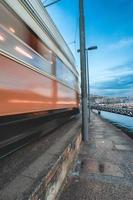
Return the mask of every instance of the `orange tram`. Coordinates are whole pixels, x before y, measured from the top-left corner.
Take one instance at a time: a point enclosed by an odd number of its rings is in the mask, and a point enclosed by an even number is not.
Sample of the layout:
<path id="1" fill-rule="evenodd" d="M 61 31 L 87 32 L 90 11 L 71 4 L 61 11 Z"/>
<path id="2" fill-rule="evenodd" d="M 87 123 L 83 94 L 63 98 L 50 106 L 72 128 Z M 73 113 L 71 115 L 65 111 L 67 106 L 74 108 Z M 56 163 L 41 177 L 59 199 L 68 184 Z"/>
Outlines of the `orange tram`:
<path id="1" fill-rule="evenodd" d="M 70 117 L 79 113 L 79 90 L 78 73 L 75 66 L 74 58 L 69 48 L 42 4 L 40 0 L 36 0 L 32 1 L 28 0 L 21 1 L 15 0 L 4 0 L 0 2 L 0 158 L 19 148 L 26 144 L 28 142 L 47 133 Z"/>

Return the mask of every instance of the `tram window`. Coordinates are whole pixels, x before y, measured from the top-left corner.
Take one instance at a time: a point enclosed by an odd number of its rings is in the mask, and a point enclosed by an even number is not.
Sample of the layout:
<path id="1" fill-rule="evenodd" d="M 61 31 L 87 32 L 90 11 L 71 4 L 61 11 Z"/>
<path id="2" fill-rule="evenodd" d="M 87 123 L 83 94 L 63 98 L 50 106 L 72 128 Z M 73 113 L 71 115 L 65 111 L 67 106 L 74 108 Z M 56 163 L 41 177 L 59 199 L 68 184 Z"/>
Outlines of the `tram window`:
<path id="1" fill-rule="evenodd" d="M 62 63 L 60 59 L 56 58 L 56 75 L 58 79 L 62 80 L 63 79 L 62 75 L 63 77 L 63 70 Z"/>
<path id="2" fill-rule="evenodd" d="M 76 78 L 75 76 L 63 62 L 57 57 L 56 60 L 56 76 L 59 80 L 63 81 L 70 86 L 74 88 L 76 88 Z"/>
<path id="3" fill-rule="evenodd" d="M 76 77 L 75 82 L 75 87 L 77 90 L 77 91 L 81 90 L 79 88 L 79 82 L 78 77 Z"/>
<path id="4" fill-rule="evenodd" d="M 0 4 L 0 19 L 2 27 L 12 34 L 15 35 L 24 42 L 28 45 L 33 49 L 47 60 L 48 60 L 51 65 L 53 62 L 52 57 L 53 59 L 52 54 L 53 54 L 51 50 L 46 47 L 46 46 L 38 37 L 21 19 L 10 11 L 10 9 L 7 9 L 4 5 Z"/>
<path id="5" fill-rule="evenodd" d="M 52 67 L 51 63 L 47 61 L 47 60 L 40 56 L 28 46 L 24 44 L 18 40 L 11 34 L 8 32 L 0 25 L 0 34 L 1 38 L 0 43 L 0 47 L 1 51 L 2 51 L 7 54 L 11 55 L 13 57 L 17 60 L 19 60 L 26 64 L 27 64 L 42 71 L 44 71 L 50 74 L 52 74 Z"/>

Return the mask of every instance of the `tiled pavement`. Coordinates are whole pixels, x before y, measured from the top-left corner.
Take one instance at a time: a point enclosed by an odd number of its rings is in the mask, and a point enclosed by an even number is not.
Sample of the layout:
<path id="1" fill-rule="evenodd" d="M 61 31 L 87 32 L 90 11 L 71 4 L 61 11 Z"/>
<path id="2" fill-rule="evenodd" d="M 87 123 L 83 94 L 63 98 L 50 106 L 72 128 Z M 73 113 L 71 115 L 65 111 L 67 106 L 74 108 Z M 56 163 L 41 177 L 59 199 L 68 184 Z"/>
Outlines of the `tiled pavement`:
<path id="1" fill-rule="evenodd" d="M 121 200 L 133 200 L 133 141 L 119 129 L 115 127 L 107 122 L 103 121 L 100 117 L 95 114 L 92 114 L 89 137 L 89 143 L 82 145 L 81 150 L 73 168 L 69 174 L 66 183 L 62 192 L 58 200 Z"/>

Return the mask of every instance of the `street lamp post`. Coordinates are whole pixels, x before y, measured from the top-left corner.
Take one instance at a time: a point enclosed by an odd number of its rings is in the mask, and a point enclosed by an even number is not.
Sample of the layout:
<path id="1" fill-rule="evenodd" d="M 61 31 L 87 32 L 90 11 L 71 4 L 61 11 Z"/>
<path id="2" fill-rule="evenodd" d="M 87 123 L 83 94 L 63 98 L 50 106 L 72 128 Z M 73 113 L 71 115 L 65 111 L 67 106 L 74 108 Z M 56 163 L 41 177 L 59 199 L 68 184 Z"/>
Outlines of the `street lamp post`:
<path id="1" fill-rule="evenodd" d="M 87 73 L 87 85 L 88 99 L 88 105 L 89 113 L 88 111 L 89 123 L 90 121 L 90 87 L 89 74 L 89 68 L 88 55 L 88 51 L 95 50 L 99 47 L 95 46 L 92 46 L 90 47 L 84 50 L 86 50 L 86 63 L 87 71 L 86 69 Z"/>
<path id="2" fill-rule="evenodd" d="M 88 118 L 90 124 L 90 83 L 89 78 L 90 80 L 89 75 L 89 68 L 88 55 L 88 51 L 86 48 L 86 64 L 87 78 L 87 95 L 88 99 L 87 97 L 88 102 L 87 100 L 88 104 Z"/>
<path id="3" fill-rule="evenodd" d="M 86 74 L 87 78 L 86 76 L 87 90 L 87 95 L 88 99 L 87 97 L 88 101 L 87 102 L 88 104 L 87 111 L 89 107 L 88 117 L 89 119 L 89 123 L 90 121 L 90 90 L 89 75 L 89 68 L 88 55 L 88 51 L 93 50 L 95 50 L 99 47 L 95 46 L 92 46 L 90 47 L 86 49 L 85 48 L 86 60 L 86 72 L 87 76 Z M 80 49 L 78 49 L 77 51 L 79 54 L 80 50 Z"/>

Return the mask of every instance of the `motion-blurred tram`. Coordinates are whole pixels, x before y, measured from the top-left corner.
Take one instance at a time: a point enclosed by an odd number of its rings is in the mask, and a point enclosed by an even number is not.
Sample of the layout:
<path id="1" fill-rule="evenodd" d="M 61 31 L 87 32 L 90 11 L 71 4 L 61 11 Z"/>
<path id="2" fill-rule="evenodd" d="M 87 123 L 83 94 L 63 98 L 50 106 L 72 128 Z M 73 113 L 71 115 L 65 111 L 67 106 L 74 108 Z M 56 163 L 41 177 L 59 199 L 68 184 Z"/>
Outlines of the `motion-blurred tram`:
<path id="1" fill-rule="evenodd" d="M 14 0 L 4 0 L 0 2 L 0 157 L 7 154 L 25 144 L 29 141 L 50 131 L 60 123 L 66 120 L 66 117 L 70 117 L 79 113 L 79 90 L 78 73 L 75 64 L 74 58 L 69 48 L 42 4 L 40 0 L 20 0 L 22 1 Z"/>

